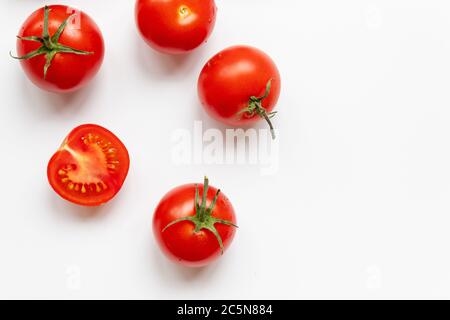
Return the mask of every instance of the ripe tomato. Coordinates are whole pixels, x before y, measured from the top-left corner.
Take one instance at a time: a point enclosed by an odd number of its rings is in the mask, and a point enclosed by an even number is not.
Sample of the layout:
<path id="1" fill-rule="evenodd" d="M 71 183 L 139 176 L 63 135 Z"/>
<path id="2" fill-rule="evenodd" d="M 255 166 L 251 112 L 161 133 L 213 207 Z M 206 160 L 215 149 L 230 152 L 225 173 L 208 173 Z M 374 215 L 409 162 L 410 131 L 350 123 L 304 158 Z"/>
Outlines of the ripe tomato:
<path id="1" fill-rule="evenodd" d="M 248 125 L 262 118 L 268 122 L 274 137 L 274 131 L 270 120 L 275 114 L 274 110 L 280 94 L 281 80 L 279 72 L 275 64 L 269 56 L 256 48 L 245 46 L 234 46 L 220 52 L 208 61 L 201 72 L 198 82 L 198 93 L 202 104 L 207 112 L 214 118 L 228 125 L 235 126 Z"/>
<path id="2" fill-rule="evenodd" d="M 216 8 L 214 0 L 137 0 L 135 10 L 136 21 L 139 31 L 146 42 L 153 48 L 161 52 L 175 54 L 188 52 L 196 48 L 206 41 L 210 35 L 214 27 L 216 18 Z"/>
<path id="3" fill-rule="evenodd" d="M 97 206 L 105 203 L 114 197 L 121 188 L 127 175 L 129 167 L 129 156 L 126 147 L 113 133 L 98 125 L 86 124 L 78 127 L 71 131 L 49 162 L 47 172 L 49 182 L 53 189 L 63 198 L 76 204 L 87 206 Z"/>
<path id="4" fill-rule="evenodd" d="M 204 185 L 190 184 L 177 187 L 165 195 L 156 208 L 153 219 L 153 228 L 156 239 L 163 252 L 172 260 L 186 266 L 197 267 L 205 266 L 221 256 L 231 243 L 235 235 L 236 221 L 235 212 L 228 198 L 216 188 L 208 186 L 208 179 L 205 178 Z M 198 194 L 202 194 L 201 203 Z"/>
<path id="5" fill-rule="evenodd" d="M 93 20 L 86 14 L 63 5 L 53 5 L 37 10 L 29 16 L 20 29 L 17 41 L 17 50 L 21 64 L 28 78 L 36 85 L 45 90 L 56 92 L 66 92 L 79 89 L 91 80 L 97 73 L 102 63 L 104 55 L 104 42 L 101 32 Z"/>

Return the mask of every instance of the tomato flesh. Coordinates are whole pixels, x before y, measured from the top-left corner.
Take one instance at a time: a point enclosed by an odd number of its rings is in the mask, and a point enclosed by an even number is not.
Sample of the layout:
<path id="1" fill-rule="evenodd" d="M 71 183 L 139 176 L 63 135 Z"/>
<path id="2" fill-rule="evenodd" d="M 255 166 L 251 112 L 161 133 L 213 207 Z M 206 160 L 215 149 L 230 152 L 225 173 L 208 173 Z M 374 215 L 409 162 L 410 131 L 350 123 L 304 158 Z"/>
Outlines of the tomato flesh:
<path id="1" fill-rule="evenodd" d="M 61 146 L 51 159 L 48 166 L 48 178 L 52 187 L 60 196 L 69 201 L 80 205 L 91 206 L 97 206 L 107 202 L 115 196 L 121 188 L 127 175 L 129 167 L 129 157 L 127 149 L 116 136 L 105 128 L 95 125 L 83 125 L 76 128 L 70 133 Z"/>

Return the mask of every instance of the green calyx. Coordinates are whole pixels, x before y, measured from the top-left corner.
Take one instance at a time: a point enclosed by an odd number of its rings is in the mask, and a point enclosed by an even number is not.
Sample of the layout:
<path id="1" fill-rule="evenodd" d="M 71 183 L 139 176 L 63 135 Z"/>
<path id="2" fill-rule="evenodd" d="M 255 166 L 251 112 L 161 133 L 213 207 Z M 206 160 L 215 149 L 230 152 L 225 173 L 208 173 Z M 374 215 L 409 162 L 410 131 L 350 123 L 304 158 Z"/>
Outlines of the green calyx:
<path id="1" fill-rule="evenodd" d="M 204 229 L 208 230 L 213 233 L 217 240 L 219 244 L 222 255 L 224 250 L 222 239 L 214 225 L 218 223 L 230 226 L 237 228 L 237 226 L 230 221 L 219 219 L 212 216 L 213 212 L 215 206 L 221 190 L 218 190 L 213 199 L 209 207 L 206 207 L 207 193 L 208 189 L 209 181 L 207 177 L 205 177 L 203 190 L 202 201 L 200 205 L 199 198 L 199 192 L 198 185 L 196 185 L 195 198 L 195 216 L 191 216 L 178 219 L 170 223 L 164 228 L 162 232 L 164 232 L 169 228 L 174 225 L 181 222 L 186 221 L 192 222 L 195 226 L 194 232 L 199 232 Z"/>
<path id="2" fill-rule="evenodd" d="M 239 112 L 238 115 L 245 113 L 250 117 L 257 115 L 264 119 L 268 123 L 273 140 L 276 138 L 274 128 L 271 120 L 277 113 L 276 111 L 268 113 L 262 105 L 262 101 L 268 97 L 271 91 L 272 79 L 267 82 L 264 95 L 260 97 L 251 96 L 249 100 L 248 106 Z"/>
<path id="3" fill-rule="evenodd" d="M 59 42 L 60 37 L 64 30 L 68 22 L 75 14 L 72 15 L 65 19 L 65 20 L 59 27 L 53 36 L 50 37 L 48 29 L 49 15 L 51 9 L 47 6 L 45 6 L 44 11 L 44 18 L 43 33 L 41 37 L 35 36 L 23 37 L 17 36 L 18 39 L 25 41 L 31 41 L 38 42 L 42 44 L 39 48 L 23 56 L 19 57 L 15 57 L 10 53 L 11 57 L 21 60 L 27 60 L 41 55 L 45 55 L 46 61 L 44 68 L 44 79 L 46 78 L 47 72 L 56 54 L 61 53 L 69 53 L 81 55 L 90 55 L 94 52 L 81 51 L 61 44 Z"/>

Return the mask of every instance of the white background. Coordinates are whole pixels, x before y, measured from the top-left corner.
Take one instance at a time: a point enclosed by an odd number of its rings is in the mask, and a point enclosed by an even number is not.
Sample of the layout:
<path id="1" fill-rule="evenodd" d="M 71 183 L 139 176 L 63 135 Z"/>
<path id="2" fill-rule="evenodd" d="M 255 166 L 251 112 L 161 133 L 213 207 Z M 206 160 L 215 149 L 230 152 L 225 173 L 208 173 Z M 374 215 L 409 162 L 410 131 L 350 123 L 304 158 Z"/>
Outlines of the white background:
<path id="1" fill-rule="evenodd" d="M 379 0 L 304 1 L 256 0 L 216 0 L 219 8 L 217 26 L 208 44 L 184 59 L 156 54 L 140 40 L 134 22 L 134 0 L 85 0 L 59 1 L 83 9 L 95 19 L 103 32 L 107 51 L 103 67 L 90 87 L 71 95 L 53 95 L 37 89 L 25 77 L 18 62 L 8 57 L 8 52 L 15 49 L 15 36 L 25 18 L 46 1 L 1 0 L 0 85 L 1 198 L 0 221 L 0 298 L 166 298 L 171 299 L 246 298 L 450 298 L 449 216 L 450 170 L 450 6 L 447 1 Z M 171 158 L 173 132 L 183 128 L 193 131 L 194 120 L 202 120 L 205 128 L 223 127 L 206 117 L 196 97 L 196 80 L 203 64 L 215 53 L 232 44 L 252 44 L 269 53 L 278 65 L 284 81 L 275 124 L 279 129 L 279 172 L 263 177 L 256 165 L 207 165 L 175 166 Z M 214 185 L 222 188 L 236 207 L 240 228 L 231 248 L 219 262 L 199 271 L 172 265 L 158 250 L 151 231 L 152 210 L 169 189 L 185 182 L 200 182 L 206 173 Z M 98 209 L 79 208 L 62 200 L 49 188 L 46 176 L 47 162 L 69 130 L 82 123 L 99 123 L 116 133 L 127 146 L 132 158 L 131 171 L 122 191 L 112 202 Z"/>

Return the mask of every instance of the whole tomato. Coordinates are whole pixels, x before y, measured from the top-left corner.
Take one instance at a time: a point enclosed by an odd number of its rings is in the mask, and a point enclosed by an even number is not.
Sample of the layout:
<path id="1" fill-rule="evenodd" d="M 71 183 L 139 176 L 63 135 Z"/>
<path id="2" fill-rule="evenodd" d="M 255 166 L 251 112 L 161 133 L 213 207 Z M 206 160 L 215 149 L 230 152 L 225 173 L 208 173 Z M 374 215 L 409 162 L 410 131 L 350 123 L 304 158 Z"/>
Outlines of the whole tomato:
<path id="1" fill-rule="evenodd" d="M 273 111 L 280 96 L 281 80 L 279 72 L 275 64 L 269 56 L 260 50 L 249 46 L 234 46 L 220 52 L 210 59 L 203 68 L 198 80 L 198 93 L 202 104 L 208 114 L 219 121 L 232 126 L 241 126 L 251 124 L 261 119 L 267 120 L 274 138 L 274 130 L 270 119 L 277 113 Z"/>
<path id="2" fill-rule="evenodd" d="M 202 267 L 219 258 L 229 246 L 234 238 L 236 225 L 236 218 L 234 210 L 228 198 L 217 189 L 208 185 L 208 179 L 205 178 L 203 187 L 193 184 L 184 185 L 174 189 L 165 195 L 156 208 L 153 219 L 153 229 L 157 242 L 162 250 L 171 260 L 190 267 Z M 202 194 L 201 202 L 198 194 Z"/>
<path id="3" fill-rule="evenodd" d="M 52 5 L 39 9 L 30 15 L 22 26 L 17 37 L 17 53 L 24 71 L 28 77 L 34 84 L 43 89 L 54 92 L 67 92 L 76 90 L 87 84 L 97 73 L 102 63 L 104 55 L 104 41 L 100 30 L 93 20 L 85 13 L 63 5 Z"/>
<path id="4" fill-rule="evenodd" d="M 174 54 L 184 53 L 193 50 L 198 47 L 208 39 L 214 27 L 216 18 L 216 6 L 214 0 L 136 0 L 135 13 L 137 26 L 143 38 L 151 47 L 160 52 Z"/>

